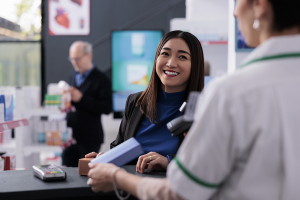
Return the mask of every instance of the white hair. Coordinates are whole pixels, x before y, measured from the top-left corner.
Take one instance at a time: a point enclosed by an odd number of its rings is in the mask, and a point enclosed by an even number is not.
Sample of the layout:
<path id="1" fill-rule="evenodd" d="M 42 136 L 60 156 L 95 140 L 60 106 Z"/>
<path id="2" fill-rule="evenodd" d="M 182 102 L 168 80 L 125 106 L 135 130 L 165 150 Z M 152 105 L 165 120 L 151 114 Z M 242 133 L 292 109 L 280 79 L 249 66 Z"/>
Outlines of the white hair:
<path id="1" fill-rule="evenodd" d="M 72 46 L 77 45 L 82 45 L 82 49 L 84 54 L 87 53 L 88 53 L 92 54 L 93 52 L 92 44 L 86 41 L 76 41 L 72 43 L 71 47 L 72 49 Z"/>

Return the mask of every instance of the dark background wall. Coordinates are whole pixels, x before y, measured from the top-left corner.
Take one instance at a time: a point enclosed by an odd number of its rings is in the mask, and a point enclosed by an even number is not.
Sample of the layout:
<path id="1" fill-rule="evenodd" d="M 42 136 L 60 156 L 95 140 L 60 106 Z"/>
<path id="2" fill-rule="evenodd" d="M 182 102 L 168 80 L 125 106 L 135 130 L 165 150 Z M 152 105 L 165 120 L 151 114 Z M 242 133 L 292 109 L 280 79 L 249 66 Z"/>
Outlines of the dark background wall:
<path id="1" fill-rule="evenodd" d="M 46 93 L 46 88 L 49 83 L 55 83 L 61 80 L 67 80 L 73 69 L 70 62 L 68 60 L 68 55 L 69 47 L 74 40 L 83 40 L 91 42 L 94 47 L 94 62 L 98 67 L 102 71 L 110 75 L 110 34 L 112 30 L 129 29 L 159 29 L 168 32 L 170 28 L 170 20 L 173 18 L 184 18 L 186 9 L 185 4 L 185 0 L 90 0 L 91 11 L 90 30 L 90 34 L 85 36 L 52 36 L 48 34 L 48 1 L 44 1 L 43 9 L 42 52 L 42 93 Z"/>

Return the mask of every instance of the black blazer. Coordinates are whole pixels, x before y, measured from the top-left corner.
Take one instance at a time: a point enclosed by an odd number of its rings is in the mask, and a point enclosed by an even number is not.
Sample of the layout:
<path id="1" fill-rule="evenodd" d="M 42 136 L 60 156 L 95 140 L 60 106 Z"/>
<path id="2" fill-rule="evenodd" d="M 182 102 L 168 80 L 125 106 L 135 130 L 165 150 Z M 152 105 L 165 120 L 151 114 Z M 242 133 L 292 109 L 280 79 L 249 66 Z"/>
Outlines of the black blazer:
<path id="1" fill-rule="evenodd" d="M 99 144 L 103 143 L 103 131 L 101 121 L 101 114 L 108 114 L 112 111 L 111 88 L 111 83 L 109 79 L 101 72 L 95 67 L 94 67 L 90 74 L 86 78 L 84 82 L 78 87 L 76 86 L 75 77 L 75 72 L 71 77 L 69 84 L 74 87 L 75 87 L 81 91 L 83 95 L 81 100 L 77 103 L 73 102 L 72 103 L 76 110 L 76 111 L 68 113 L 66 118 L 67 120 L 67 125 L 73 129 L 73 136 L 76 140 L 78 144 L 84 145 Z"/>
<path id="2" fill-rule="evenodd" d="M 110 146 L 112 148 L 116 146 L 130 138 L 134 136 L 139 124 L 142 119 L 144 115 L 141 111 L 139 106 L 136 106 L 136 103 L 142 92 L 138 92 L 140 93 L 136 93 L 129 95 L 126 102 L 125 111 L 120 125 L 118 134 L 116 140 L 111 143 Z"/>

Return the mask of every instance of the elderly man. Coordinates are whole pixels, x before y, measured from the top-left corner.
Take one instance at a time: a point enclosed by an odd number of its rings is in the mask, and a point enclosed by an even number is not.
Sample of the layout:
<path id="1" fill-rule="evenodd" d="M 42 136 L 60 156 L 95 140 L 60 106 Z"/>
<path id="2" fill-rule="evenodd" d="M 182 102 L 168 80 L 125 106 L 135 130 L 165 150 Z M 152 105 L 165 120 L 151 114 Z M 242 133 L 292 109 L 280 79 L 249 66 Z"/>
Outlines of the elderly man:
<path id="1" fill-rule="evenodd" d="M 103 131 L 101 123 L 101 114 L 107 114 L 111 112 L 112 103 L 111 102 L 111 84 L 109 79 L 101 72 L 97 68 L 92 62 L 92 46 L 90 43 L 83 41 L 76 41 L 70 46 L 69 55 L 69 59 L 74 68 L 75 72 L 71 77 L 69 83 L 72 86 L 69 91 L 70 91 L 72 103 L 75 111 L 69 112 L 66 117 L 68 126 L 73 129 L 73 137 L 76 141 L 76 143 L 68 147 L 64 150 L 62 155 L 63 165 L 73 167 L 78 167 L 78 159 L 84 157 L 84 155 L 90 152 L 99 150 L 103 141 Z"/>

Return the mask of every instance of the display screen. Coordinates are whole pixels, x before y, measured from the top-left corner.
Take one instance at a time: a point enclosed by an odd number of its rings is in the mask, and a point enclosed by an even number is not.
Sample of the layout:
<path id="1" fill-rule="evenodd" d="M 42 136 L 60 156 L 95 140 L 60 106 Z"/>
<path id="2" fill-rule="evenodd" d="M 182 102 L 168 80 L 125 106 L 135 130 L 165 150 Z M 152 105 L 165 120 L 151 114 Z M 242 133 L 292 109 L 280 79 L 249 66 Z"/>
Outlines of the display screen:
<path id="1" fill-rule="evenodd" d="M 164 33 L 160 30 L 119 30 L 117 31 L 113 31 L 111 36 L 112 62 L 112 89 L 113 107 L 114 117 L 117 118 L 121 117 L 125 109 L 126 100 L 129 94 L 135 93 L 141 91 L 145 89 L 149 81 L 151 74 L 153 66 L 155 54 L 158 45 Z"/>

